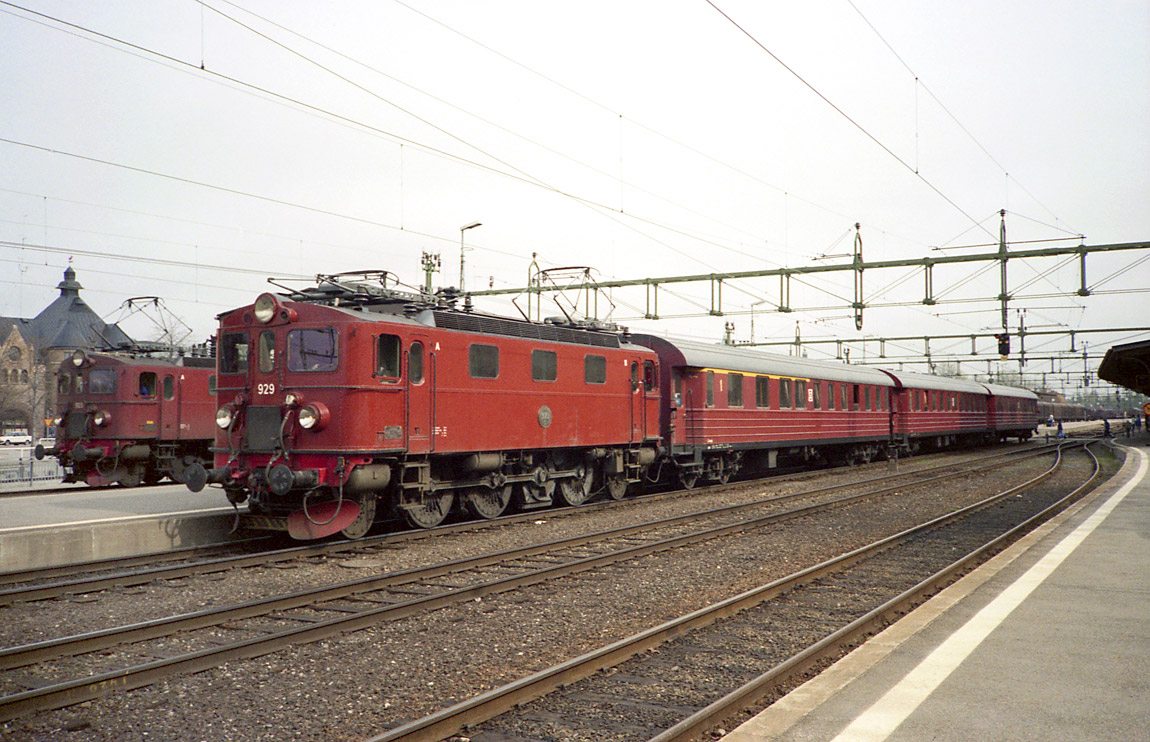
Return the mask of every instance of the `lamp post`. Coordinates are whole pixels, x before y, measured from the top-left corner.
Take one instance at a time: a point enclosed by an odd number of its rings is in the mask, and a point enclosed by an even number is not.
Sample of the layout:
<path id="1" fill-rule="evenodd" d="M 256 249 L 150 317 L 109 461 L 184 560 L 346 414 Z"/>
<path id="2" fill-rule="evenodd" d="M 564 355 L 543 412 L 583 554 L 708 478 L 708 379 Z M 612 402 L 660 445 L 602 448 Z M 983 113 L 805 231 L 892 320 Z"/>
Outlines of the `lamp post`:
<path id="1" fill-rule="evenodd" d="M 461 236 L 460 278 L 459 283 L 460 294 L 464 293 L 465 282 L 464 273 L 464 257 L 466 248 L 464 244 L 464 233 L 468 230 L 482 226 L 478 221 L 464 226 L 460 228 Z"/>

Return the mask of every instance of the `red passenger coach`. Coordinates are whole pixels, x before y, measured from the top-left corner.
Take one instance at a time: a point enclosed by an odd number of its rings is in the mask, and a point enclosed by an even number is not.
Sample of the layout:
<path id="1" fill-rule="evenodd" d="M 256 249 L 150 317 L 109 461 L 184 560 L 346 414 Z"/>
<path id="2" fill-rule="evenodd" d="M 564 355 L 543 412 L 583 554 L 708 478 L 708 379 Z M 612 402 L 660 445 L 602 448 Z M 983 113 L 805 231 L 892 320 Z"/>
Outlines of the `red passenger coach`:
<path id="1" fill-rule="evenodd" d="M 889 374 L 866 367 L 820 362 L 735 347 L 636 335 L 633 341 L 656 350 L 661 362 L 664 411 L 661 423 L 679 479 L 686 486 L 693 486 L 700 477 L 722 483 L 742 468 L 764 469 L 776 467 L 779 454 L 798 462 L 824 459 L 836 463 L 867 462 L 883 453 L 891 437 L 891 389 L 896 385 Z"/>
<path id="2" fill-rule="evenodd" d="M 221 316 L 219 343 L 219 407 L 214 469 L 197 471 L 188 484 L 196 492 L 207 483 L 222 485 L 230 501 L 249 503 L 249 526 L 287 530 L 299 539 L 341 532 L 350 537 L 362 536 L 378 516 L 404 515 L 414 526 L 436 526 L 456 506 L 482 517 L 496 517 L 513 501 L 518 508 L 544 507 L 556 500 L 579 505 L 601 488 L 616 498 L 644 476 L 659 447 L 659 398 L 657 356 L 648 349 L 628 344 L 618 333 L 560 324 L 540 324 L 457 310 L 433 296 L 387 289 L 383 271 L 319 277 L 318 287 L 282 295 L 263 294 L 252 304 Z"/>
<path id="3" fill-rule="evenodd" d="M 120 484 L 127 486 L 158 482 L 166 476 L 176 482 L 185 482 L 188 468 L 208 461 L 214 430 L 213 424 L 215 360 L 208 357 L 184 357 L 175 362 L 125 354 L 76 352 L 59 367 L 57 375 L 58 414 L 55 445 L 50 450 L 37 445 L 35 457 L 56 456 L 66 472 L 63 482 L 85 482 L 93 487 Z"/>
<path id="4" fill-rule="evenodd" d="M 1037 395 L 1028 390 L 986 383 L 985 387 L 990 394 L 989 411 L 989 424 L 995 435 L 1001 440 L 1012 437 L 1026 439 L 1032 435 L 1040 421 L 1040 415 Z"/>

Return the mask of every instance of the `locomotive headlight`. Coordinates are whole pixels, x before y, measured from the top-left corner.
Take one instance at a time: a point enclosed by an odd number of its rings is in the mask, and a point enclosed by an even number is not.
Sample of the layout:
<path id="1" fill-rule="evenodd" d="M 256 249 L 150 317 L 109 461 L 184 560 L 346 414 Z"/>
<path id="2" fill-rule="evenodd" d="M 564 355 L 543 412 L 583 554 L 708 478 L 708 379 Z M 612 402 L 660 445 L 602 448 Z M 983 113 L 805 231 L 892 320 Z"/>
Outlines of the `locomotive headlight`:
<path id="1" fill-rule="evenodd" d="M 303 400 L 302 396 L 294 392 L 286 394 L 285 401 L 286 406 L 293 408 L 298 407 L 302 404 Z"/>
<path id="2" fill-rule="evenodd" d="M 103 410 L 100 410 L 95 413 L 93 417 L 93 422 L 97 427 L 102 427 L 108 424 L 111 420 L 111 414 Z"/>
<path id="3" fill-rule="evenodd" d="M 218 427 L 225 430 L 231 426 L 234 414 L 232 409 L 226 406 L 218 409 L 216 414 L 215 421 Z"/>
<path id="4" fill-rule="evenodd" d="M 87 357 L 83 350 L 77 350 L 71 355 L 71 360 L 74 366 L 78 368 L 84 365 Z"/>
<path id="5" fill-rule="evenodd" d="M 266 324 L 274 318 L 277 310 L 278 303 L 273 295 L 265 292 L 258 297 L 253 306 L 253 313 L 255 318 L 258 322 Z"/>
<path id="6" fill-rule="evenodd" d="M 330 419 L 330 413 L 327 407 L 320 403 L 313 402 L 301 408 L 298 414 L 298 418 L 300 426 L 308 430 L 317 431 L 325 427 Z"/>

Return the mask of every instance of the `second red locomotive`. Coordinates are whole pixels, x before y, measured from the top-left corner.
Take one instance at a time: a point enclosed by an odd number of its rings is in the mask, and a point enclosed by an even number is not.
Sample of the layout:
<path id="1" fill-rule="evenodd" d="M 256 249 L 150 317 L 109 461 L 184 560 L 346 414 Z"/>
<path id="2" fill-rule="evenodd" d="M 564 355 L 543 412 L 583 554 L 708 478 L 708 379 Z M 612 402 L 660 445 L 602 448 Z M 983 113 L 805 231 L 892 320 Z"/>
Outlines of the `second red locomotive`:
<path id="1" fill-rule="evenodd" d="M 166 477 L 176 482 L 185 482 L 188 467 L 208 461 L 215 430 L 211 422 L 215 401 L 213 387 L 215 374 L 213 357 L 185 357 L 175 362 L 119 353 L 89 353 L 79 350 L 61 364 L 57 374 L 58 413 L 54 447 L 36 446 L 35 457 L 56 456 L 65 470 L 64 482 L 83 482 L 92 486 L 152 484 Z"/>

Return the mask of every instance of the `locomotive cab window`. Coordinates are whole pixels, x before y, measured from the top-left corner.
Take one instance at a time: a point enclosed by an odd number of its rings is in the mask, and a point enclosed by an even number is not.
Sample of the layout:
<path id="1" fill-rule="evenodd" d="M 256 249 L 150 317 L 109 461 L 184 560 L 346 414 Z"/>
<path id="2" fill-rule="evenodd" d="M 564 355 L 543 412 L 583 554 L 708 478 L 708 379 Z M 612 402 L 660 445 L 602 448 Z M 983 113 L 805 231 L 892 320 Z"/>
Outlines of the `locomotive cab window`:
<path id="1" fill-rule="evenodd" d="M 469 348 L 469 373 L 472 378 L 480 378 L 493 379 L 499 376 L 499 347 L 490 345 L 472 344 Z"/>
<path id="2" fill-rule="evenodd" d="M 248 368 L 249 337 L 244 333 L 225 333 L 220 340 L 219 372 L 227 374 L 246 373 Z"/>
<path id="3" fill-rule="evenodd" d="M 171 375 L 165 375 L 162 384 L 162 392 L 164 400 L 172 400 L 175 396 L 175 386 L 174 377 Z"/>
<path id="4" fill-rule="evenodd" d="M 289 331 L 287 337 L 287 367 L 290 372 L 325 372 L 334 371 L 338 365 L 336 330 L 329 328 L 300 329 Z"/>
<path id="5" fill-rule="evenodd" d="M 57 395 L 66 395 L 71 393 L 72 389 L 72 376 L 68 373 L 62 372 L 58 375 L 57 382 Z"/>
<path id="6" fill-rule="evenodd" d="M 631 362 L 630 366 L 631 376 L 631 388 L 632 392 L 639 390 L 639 365 L 635 362 Z"/>
<path id="7" fill-rule="evenodd" d="M 743 375 L 735 373 L 728 373 L 728 398 L 727 402 L 729 407 L 743 407 Z"/>
<path id="8" fill-rule="evenodd" d="M 111 394 L 115 392 L 116 383 L 116 376 L 115 371 L 108 369 L 93 369 L 89 375 L 89 393 L 96 394 Z M 81 384 L 77 383 L 77 393 L 82 391 Z M 153 395 L 155 387 L 154 384 L 155 375 L 152 373 L 153 381 Z"/>
<path id="9" fill-rule="evenodd" d="M 400 377 L 400 340 L 398 336 L 385 334 L 378 336 L 376 346 L 376 359 L 375 376 L 394 380 Z"/>
<path id="10" fill-rule="evenodd" d="M 557 378 L 557 353 L 553 351 L 541 350 L 533 350 L 531 356 L 531 365 L 532 379 L 536 381 L 555 381 Z"/>
<path id="11" fill-rule="evenodd" d="M 657 368 L 654 362 L 647 360 L 644 364 L 644 387 L 646 392 L 651 392 L 657 389 L 658 385 L 658 379 Z"/>
<path id="12" fill-rule="evenodd" d="M 144 372 L 139 375 L 139 396 L 148 397 L 155 397 L 157 389 L 157 375 L 153 372 Z"/>
<path id="13" fill-rule="evenodd" d="M 410 350 L 408 364 L 408 374 L 410 383 L 414 385 L 418 385 L 422 383 L 424 378 L 424 345 L 417 341 L 412 343 Z"/>
<path id="14" fill-rule="evenodd" d="M 586 355 L 584 365 L 585 383 L 592 384 L 606 384 L 606 359 L 604 356 L 592 355 Z"/>
<path id="15" fill-rule="evenodd" d="M 274 371 L 275 365 L 275 335 L 273 331 L 264 331 L 259 334 L 258 349 L 258 367 L 260 372 L 267 373 Z"/>

